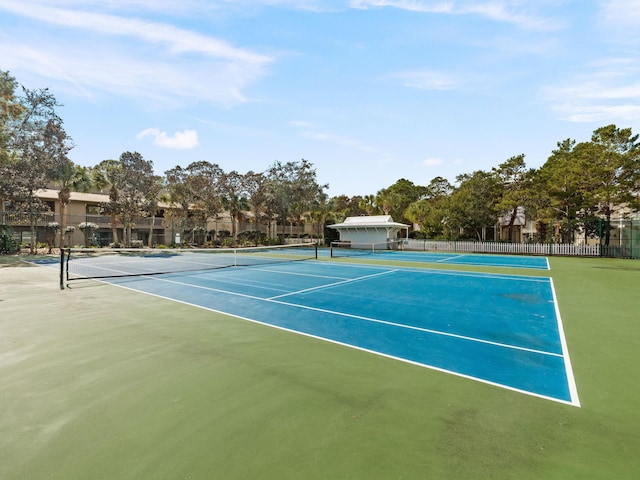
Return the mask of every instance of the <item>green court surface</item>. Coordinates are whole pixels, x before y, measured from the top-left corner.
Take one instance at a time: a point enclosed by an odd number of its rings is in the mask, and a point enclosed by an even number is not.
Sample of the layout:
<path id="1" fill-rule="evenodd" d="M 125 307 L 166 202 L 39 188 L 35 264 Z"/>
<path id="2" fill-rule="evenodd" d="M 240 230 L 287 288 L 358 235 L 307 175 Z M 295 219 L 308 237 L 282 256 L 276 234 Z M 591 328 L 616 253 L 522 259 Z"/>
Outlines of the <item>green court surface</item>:
<path id="1" fill-rule="evenodd" d="M 0 479 L 552 479 L 633 479 L 640 470 L 640 410 L 637 405 L 640 394 L 640 262 L 626 260 L 550 258 L 551 271 L 520 270 L 523 275 L 552 276 L 581 404 L 578 408 L 459 377 L 109 285 L 88 281 L 60 291 L 56 270 L 42 267 L 17 268 L 0 263 Z M 505 272 L 496 268 L 466 267 L 473 271 Z"/>

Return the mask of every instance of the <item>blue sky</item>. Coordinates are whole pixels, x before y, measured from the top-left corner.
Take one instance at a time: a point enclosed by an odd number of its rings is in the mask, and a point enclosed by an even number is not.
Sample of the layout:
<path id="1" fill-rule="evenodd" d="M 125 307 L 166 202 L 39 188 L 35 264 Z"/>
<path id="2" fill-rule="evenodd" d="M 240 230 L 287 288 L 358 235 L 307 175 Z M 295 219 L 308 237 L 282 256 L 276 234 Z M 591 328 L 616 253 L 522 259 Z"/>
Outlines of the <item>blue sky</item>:
<path id="1" fill-rule="evenodd" d="M 525 154 L 528 167 L 541 167 L 558 141 L 568 138 L 586 142 L 596 128 L 613 123 L 640 134 L 640 0 L 233 0 L 0 0 L 0 66 L 28 88 L 48 87 L 63 105 L 58 111 L 76 145 L 69 156 L 77 163 L 89 166 L 127 151 L 137 151 L 154 163 L 157 173 L 203 159 L 220 165 L 225 171 L 265 171 L 276 159 L 282 162 L 308 160 L 316 166 L 319 181 L 330 185 L 329 195 L 370 195 L 404 177 L 422 186 L 438 175 L 453 181 L 458 174 L 491 169 L 514 155 Z"/>

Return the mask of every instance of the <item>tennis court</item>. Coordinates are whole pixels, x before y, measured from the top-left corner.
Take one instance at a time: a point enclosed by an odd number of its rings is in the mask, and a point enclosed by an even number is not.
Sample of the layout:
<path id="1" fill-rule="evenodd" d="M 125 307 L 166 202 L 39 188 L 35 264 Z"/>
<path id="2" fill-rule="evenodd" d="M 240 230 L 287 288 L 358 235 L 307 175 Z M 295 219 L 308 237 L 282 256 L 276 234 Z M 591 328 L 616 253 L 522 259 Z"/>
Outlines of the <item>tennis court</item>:
<path id="1" fill-rule="evenodd" d="M 287 255 L 283 261 L 275 261 L 272 256 L 253 258 L 242 267 L 239 262 L 243 255 L 225 260 L 237 268 L 220 268 L 222 255 L 204 255 L 209 258 L 182 258 L 160 253 L 147 266 L 148 258 L 126 257 L 114 263 L 112 258 L 102 257 L 96 268 L 94 258 L 77 259 L 69 263 L 71 274 L 89 275 L 86 269 L 97 268 L 97 277 L 117 276 L 104 279 L 112 284 L 362 350 L 532 395 L 574 405 L 579 403 L 551 278 L 389 267 L 382 265 L 362 265 L 312 260 L 294 261 Z M 178 263 L 177 272 L 147 276 L 151 271 L 162 272 L 168 262 Z M 193 265 L 206 263 L 209 270 L 192 271 Z"/>
<path id="2" fill-rule="evenodd" d="M 461 267 L 411 269 L 404 263 L 374 265 L 373 258 L 307 261 L 159 276 L 174 282 L 198 280 L 203 288 L 173 284 L 172 291 L 193 297 L 184 302 L 157 297 L 136 289 L 145 284 L 170 284 L 155 277 L 73 282 L 62 292 L 57 284 L 59 259 L 41 256 L 28 260 L 51 267 L 0 268 L 0 322 L 1 326 L 0 405 L 5 414 L 0 421 L 0 478 L 228 479 L 425 478 L 532 479 L 635 478 L 638 470 L 638 369 L 637 288 L 640 269 L 636 262 L 617 259 L 549 257 L 551 270 L 510 270 L 474 267 L 468 278 Z M 500 329 L 501 343 L 552 353 L 564 352 L 559 315 L 555 329 L 543 321 L 538 331 L 510 312 L 549 314 L 535 294 L 557 296 L 579 394 L 580 409 L 565 401 L 551 401 L 541 393 L 524 394 L 506 381 L 483 380 L 480 366 L 467 375 L 449 370 L 463 365 L 457 357 L 469 357 L 513 376 L 542 379 L 543 375 L 513 365 L 503 354 L 488 357 L 452 335 L 450 344 L 424 332 L 415 349 L 456 349 L 455 355 L 399 361 L 396 357 L 346 345 L 367 336 L 390 337 L 407 328 L 380 323 L 374 330 L 371 319 L 445 330 L 439 317 L 410 309 L 421 288 L 423 312 L 438 308 L 462 319 L 451 334 L 482 339 L 480 329 L 499 328 L 499 305 L 509 310 Z M 350 333 L 351 340 L 327 340 L 264 325 L 275 316 L 315 323 L 326 329 L 330 322 Z M 219 290 L 221 306 L 195 307 L 212 289 Z M 212 310 L 248 309 L 253 305 L 250 322 Z M 321 296 L 332 303 L 326 316 L 307 315 L 311 308 L 322 309 Z M 527 351 L 510 348 L 515 357 L 529 357 L 529 364 L 541 360 Z M 363 319 L 347 325 L 347 316 L 356 305 Z M 278 280 L 283 275 L 272 270 L 283 270 L 299 280 Z M 378 308 L 362 303 L 364 295 L 371 295 Z M 513 339 L 537 338 L 538 346 Z M 311 282 L 309 275 L 332 277 Z M 537 307 L 515 309 L 516 302 Z M 437 367 L 436 360 L 454 365 Z"/>

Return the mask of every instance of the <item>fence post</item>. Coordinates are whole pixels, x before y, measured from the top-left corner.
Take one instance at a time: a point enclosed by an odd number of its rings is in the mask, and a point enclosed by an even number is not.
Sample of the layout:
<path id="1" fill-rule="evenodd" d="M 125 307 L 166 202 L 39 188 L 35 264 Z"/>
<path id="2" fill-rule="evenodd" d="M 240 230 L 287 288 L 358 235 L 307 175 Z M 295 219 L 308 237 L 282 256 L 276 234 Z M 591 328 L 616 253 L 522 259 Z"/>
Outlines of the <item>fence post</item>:
<path id="1" fill-rule="evenodd" d="M 603 226 L 602 218 L 599 218 L 599 256 L 602 257 L 603 255 L 603 246 L 602 242 Z"/>

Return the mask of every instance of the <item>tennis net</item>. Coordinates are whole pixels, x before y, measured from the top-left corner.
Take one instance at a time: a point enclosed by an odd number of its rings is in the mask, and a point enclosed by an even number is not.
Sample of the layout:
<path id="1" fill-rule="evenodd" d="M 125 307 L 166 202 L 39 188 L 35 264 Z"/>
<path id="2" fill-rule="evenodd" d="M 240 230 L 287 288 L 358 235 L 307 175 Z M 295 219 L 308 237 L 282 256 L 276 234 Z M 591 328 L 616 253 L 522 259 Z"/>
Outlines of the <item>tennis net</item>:
<path id="1" fill-rule="evenodd" d="M 231 267 L 245 267 L 313 259 L 317 259 L 317 245 L 313 243 L 259 247 L 197 249 L 171 249 L 81 248 L 69 248 L 61 250 L 61 260 L 60 281 L 62 287 L 65 280 L 94 279 L 136 276 L 145 276 L 198 271 Z"/>
<path id="2" fill-rule="evenodd" d="M 400 242 L 397 240 L 387 240 L 389 241 L 378 243 L 361 243 L 342 241 L 331 242 L 331 258 L 344 257 L 349 257 L 382 253 L 387 253 L 398 250 L 400 246 Z"/>

